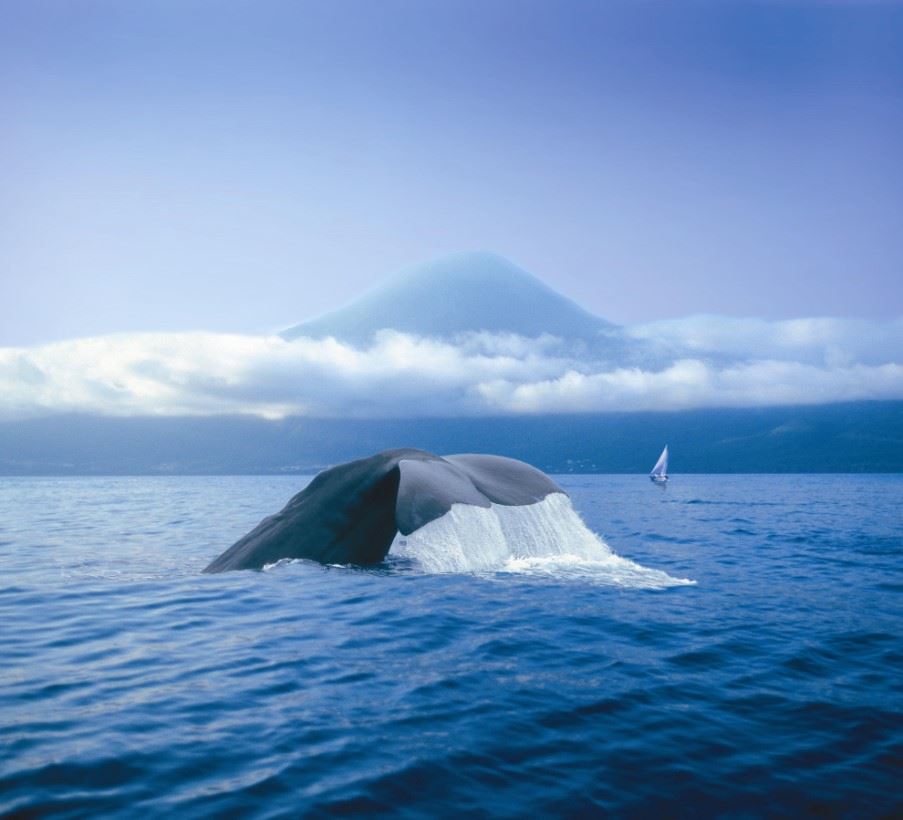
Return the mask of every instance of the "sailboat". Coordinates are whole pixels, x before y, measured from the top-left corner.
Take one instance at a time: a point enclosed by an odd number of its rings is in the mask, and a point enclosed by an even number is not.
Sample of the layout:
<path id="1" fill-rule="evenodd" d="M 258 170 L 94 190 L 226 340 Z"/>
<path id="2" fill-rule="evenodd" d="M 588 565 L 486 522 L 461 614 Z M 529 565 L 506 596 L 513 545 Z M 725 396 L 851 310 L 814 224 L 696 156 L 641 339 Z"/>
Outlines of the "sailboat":
<path id="1" fill-rule="evenodd" d="M 653 483 L 664 485 L 668 480 L 668 446 L 666 445 L 650 473 L 650 478 Z"/>

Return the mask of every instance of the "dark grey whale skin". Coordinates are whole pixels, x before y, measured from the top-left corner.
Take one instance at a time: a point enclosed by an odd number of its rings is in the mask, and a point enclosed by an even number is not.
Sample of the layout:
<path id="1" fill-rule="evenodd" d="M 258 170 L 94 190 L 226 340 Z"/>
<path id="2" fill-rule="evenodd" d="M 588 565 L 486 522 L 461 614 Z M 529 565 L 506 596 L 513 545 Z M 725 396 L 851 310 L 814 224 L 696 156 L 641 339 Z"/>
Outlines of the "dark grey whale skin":
<path id="1" fill-rule="evenodd" d="M 523 462 L 495 455 L 469 454 L 441 457 L 422 450 L 406 448 L 385 451 L 370 457 L 342 464 L 321 472 L 277 514 L 268 517 L 207 566 L 205 572 L 212 573 L 238 569 L 258 569 L 282 559 L 308 559 L 327 564 L 373 565 L 383 561 L 397 532 L 408 534 L 447 513 L 454 502 L 486 507 L 493 503 L 511 506 L 531 504 L 561 490 L 546 474 Z"/>

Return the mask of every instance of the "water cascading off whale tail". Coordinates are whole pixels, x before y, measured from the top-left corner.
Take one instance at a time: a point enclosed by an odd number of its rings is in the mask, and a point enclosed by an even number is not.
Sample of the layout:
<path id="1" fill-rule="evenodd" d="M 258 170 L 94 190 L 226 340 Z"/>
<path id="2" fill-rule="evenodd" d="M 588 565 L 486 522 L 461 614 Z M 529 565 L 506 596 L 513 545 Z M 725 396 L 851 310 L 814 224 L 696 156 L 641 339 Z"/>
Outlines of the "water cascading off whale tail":
<path id="1" fill-rule="evenodd" d="M 392 544 L 389 554 L 412 560 L 423 572 L 434 573 L 468 572 L 474 573 L 497 572 L 580 578 L 601 584 L 640 588 L 660 588 L 694 583 L 616 556 L 602 539 L 586 527 L 566 495 L 556 491 L 535 504 L 515 506 L 494 504 L 487 508 L 455 503 L 447 513 L 407 535 L 398 534 Z"/>
<path id="2" fill-rule="evenodd" d="M 390 551 L 409 559 L 426 572 L 504 572 L 579 577 L 614 585 L 659 588 L 687 582 L 614 555 L 607 545 L 585 526 L 562 488 L 537 468 L 516 459 L 490 454 L 462 454 L 442 456 L 411 448 L 399 448 L 333 467 L 320 473 L 279 512 L 266 518 L 208 565 L 204 572 L 214 573 L 239 569 L 260 569 L 294 560 L 313 560 L 322 564 L 368 566 L 380 564 Z"/>

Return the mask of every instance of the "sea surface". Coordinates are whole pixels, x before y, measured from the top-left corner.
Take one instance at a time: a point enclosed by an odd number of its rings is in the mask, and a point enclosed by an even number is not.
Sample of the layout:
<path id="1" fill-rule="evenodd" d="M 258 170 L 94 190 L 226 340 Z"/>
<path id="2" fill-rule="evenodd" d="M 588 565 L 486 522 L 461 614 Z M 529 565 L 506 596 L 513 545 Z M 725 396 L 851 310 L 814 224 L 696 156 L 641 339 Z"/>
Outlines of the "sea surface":
<path id="1" fill-rule="evenodd" d="M 511 534 L 541 526 L 561 541 L 578 537 L 568 511 L 505 523 L 508 543 L 486 546 L 465 519 L 451 519 L 427 557 L 413 541 L 378 568 L 367 570 L 290 562 L 259 571 L 203 575 L 204 565 L 305 485 L 298 477 L 0 478 L 0 813 L 25 816 L 283 817 L 370 814 L 413 817 L 466 816 L 891 816 L 903 809 L 903 475 L 675 476 L 663 491 L 641 476 L 558 476 L 593 536 L 548 554 L 521 548 Z"/>

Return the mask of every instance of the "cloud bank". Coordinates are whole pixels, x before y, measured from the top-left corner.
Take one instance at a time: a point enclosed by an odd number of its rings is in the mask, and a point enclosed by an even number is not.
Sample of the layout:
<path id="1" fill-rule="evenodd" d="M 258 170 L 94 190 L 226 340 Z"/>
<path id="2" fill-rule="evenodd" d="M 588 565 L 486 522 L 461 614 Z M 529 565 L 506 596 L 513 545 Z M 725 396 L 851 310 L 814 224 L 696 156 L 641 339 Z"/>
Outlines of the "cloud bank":
<path id="1" fill-rule="evenodd" d="M 556 337 L 527 338 L 510 334 L 467 333 L 450 340 L 431 339 L 383 330 L 369 346 L 357 347 L 337 340 L 205 333 L 144 333 L 85 338 L 28 348 L 0 348 L 0 419 L 17 419 L 71 412 L 117 415 L 191 415 L 250 414 L 273 418 L 296 414 L 325 417 L 398 417 L 653 410 L 822 403 L 869 399 L 903 399 L 903 319 L 885 323 L 834 319 L 778 321 L 693 317 L 620 329 L 620 344 L 637 346 L 645 352 L 626 364 L 601 359 Z"/>

